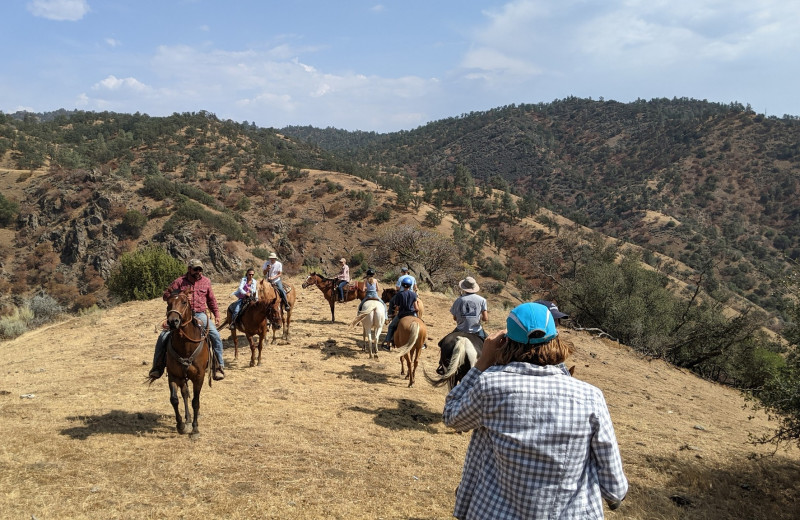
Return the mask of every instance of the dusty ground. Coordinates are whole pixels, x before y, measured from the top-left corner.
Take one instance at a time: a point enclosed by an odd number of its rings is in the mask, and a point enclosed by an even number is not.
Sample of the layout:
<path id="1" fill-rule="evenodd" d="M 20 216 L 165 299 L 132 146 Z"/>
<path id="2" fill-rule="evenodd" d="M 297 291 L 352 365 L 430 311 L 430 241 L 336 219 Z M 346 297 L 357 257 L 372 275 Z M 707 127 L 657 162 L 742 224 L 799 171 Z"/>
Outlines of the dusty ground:
<path id="1" fill-rule="evenodd" d="M 431 373 L 439 356 L 436 341 L 452 328 L 447 297 L 423 293 L 431 341 L 422 356 L 416 387 L 408 388 L 400 375 L 397 356 L 385 353 L 371 362 L 360 349 L 361 332 L 346 329 L 356 310 L 355 302 L 337 307 L 337 323 L 329 322 L 329 309 L 318 289 L 299 290 L 291 342 L 265 346 L 263 366 L 248 368 L 249 350 L 234 361 L 232 344 L 225 333 L 227 378 L 202 391 L 199 438 L 177 435 L 165 378 L 150 386 L 143 384 L 164 306 L 162 301 L 137 302 L 53 325 L 1 344 L 3 360 L 0 388 L 0 518 L 250 518 L 429 519 L 449 518 L 469 436 L 452 433 L 440 421 L 445 391 L 428 386 L 421 374 L 423 365 Z M 798 518 L 800 459 L 797 449 L 776 452 L 748 443 L 748 435 L 765 433 L 771 426 L 762 415 L 746 410 L 738 393 L 657 362 L 648 362 L 621 346 L 564 329 L 563 334 L 576 344 L 576 376 L 600 387 L 606 393 L 632 490 L 621 509 L 606 516 L 619 519 Z M 505 312 L 490 305 L 490 330 L 503 327 Z M 217 283 L 217 295 L 228 295 L 234 287 Z"/>

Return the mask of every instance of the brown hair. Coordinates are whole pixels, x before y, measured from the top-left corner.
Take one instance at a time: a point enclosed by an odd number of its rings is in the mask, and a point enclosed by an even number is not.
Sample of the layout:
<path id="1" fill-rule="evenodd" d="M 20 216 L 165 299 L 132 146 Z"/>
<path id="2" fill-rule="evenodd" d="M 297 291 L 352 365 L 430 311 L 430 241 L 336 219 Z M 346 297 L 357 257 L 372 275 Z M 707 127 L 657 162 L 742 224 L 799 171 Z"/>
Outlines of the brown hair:
<path id="1" fill-rule="evenodd" d="M 557 336 L 548 342 L 540 344 L 530 345 L 517 342 L 508 338 L 507 342 L 497 351 L 497 364 L 505 365 L 513 361 L 517 361 L 526 362 L 541 366 L 550 365 L 556 365 L 563 362 L 572 354 L 574 349 L 572 343 Z"/>

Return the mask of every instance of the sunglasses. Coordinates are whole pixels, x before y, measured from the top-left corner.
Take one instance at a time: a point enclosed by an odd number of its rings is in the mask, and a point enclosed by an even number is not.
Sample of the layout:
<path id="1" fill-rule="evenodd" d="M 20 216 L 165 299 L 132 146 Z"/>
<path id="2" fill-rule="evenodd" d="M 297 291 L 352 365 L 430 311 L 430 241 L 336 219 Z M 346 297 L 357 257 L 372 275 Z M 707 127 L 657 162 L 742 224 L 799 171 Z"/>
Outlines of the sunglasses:
<path id="1" fill-rule="evenodd" d="M 196 267 L 191 270 L 194 272 L 202 272 L 203 270 L 203 268 L 201 267 Z"/>

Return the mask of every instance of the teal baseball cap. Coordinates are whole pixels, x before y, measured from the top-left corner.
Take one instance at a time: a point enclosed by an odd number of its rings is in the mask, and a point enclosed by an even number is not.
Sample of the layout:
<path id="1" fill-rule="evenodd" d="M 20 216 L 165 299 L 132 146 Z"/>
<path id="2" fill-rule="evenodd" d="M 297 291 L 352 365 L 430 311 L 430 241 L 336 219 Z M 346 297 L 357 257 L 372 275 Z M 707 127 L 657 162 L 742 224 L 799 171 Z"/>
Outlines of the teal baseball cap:
<path id="1" fill-rule="evenodd" d="M 547 307 L 538 303 L 527 302 L 515 307 L 510 313 L 507 319 L 507 336 L 512 340 L 522 344 L 538 344 L 545 343 L 555 338 L 558 334 L 553 316 Z"/>

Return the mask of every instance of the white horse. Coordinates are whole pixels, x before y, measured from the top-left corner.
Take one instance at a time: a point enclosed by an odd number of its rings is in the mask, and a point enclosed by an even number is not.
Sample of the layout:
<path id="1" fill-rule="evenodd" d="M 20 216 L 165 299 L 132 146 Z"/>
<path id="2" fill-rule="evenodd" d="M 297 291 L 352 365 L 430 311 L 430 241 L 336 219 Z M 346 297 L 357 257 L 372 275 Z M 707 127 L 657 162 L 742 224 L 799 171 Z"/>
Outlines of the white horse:
<path id="1" fill-rule="evenodd" d="M 368 300 L 363 303 L 362 309 L 350 325 L 351 328 L 360 322 L 363 328 L 363 335 L 364 349 L 368 351 L 370 359 L 374 356 L 377 360 L 378 343 L 381 332 L 386 319 L 386 313 L 384 305 L 382 301 L 374 300 Z"/>

